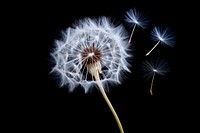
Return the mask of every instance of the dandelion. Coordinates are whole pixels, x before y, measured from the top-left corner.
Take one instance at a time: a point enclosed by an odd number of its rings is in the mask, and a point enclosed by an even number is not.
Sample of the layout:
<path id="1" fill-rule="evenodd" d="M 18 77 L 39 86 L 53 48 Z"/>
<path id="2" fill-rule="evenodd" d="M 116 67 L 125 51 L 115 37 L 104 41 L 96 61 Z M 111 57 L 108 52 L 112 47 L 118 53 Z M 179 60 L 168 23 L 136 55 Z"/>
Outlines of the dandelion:
<path id="1" fill-rule="evenodd" d="M 87 18 L 77 21 L 71 28 L 67 28 L 63 33 L 63 40 L 57 40 L 55 44 L 55 48 L 51 54 L 55 62 L 55 66 L 52 68 L 52 72 L 57 73 L 60 77 L 60 85 L 62 86 L 67 85 L 70 91 L 73 91 L 80 84 L 87 94 L 89 89 L 92 89 L 94 85 L 98 85 L 97 86 L 112 112 L 120 129 L 121 133 L 124 133 L 121 123 L 114 109 L 105 92 L 107 83 L 112 83 L 116 84 L 121 83 L 122 77 L 122 72 L 130 72 L 129 68 L 128 58 L 132 56 L 129 53 L 129 47 L 127 44 L 127 37 L 125 30 L 122 25 L 115 26 L 108 17 L 103 16 L 96 19 Z"/>
<path id="2" fill-rule="evenodd" d="M 126 12 L 125 17 L 125 22 L 127 22 L 132 28 L 133 26 L 132 30 L 129 40 L 129 44 L 130 44 L 132 37 L 133 34 L 136 27 L 137 26 L 144 28 L 148 27 L 147 26 L 148 21 L 146 17 L 141 13 L 139 12 L 134 8 L 135 9 L 130 9 L 130 10 Z"/>
<path id="3" fill-rule="evenodd" d="M 154 27 L 151 33 L 152 39 L 153 40 L 158 42 L 154 45 L 154 47 L 145 55 L 147 56 L 157 47 L 159 43 L 165 45 L 172 47 L 174 47 L 175 42 L 175 38 L 173 34 L 169 29 L 169 28 L 162 29 L 164 28 L 162 27 Z"/>
<path id="4" fill-rule="evenodd" d="M 157 58 L 153 60 L 152 58 L 148 60 L 145 60 L 142 64 L 142 69 L 144 74 L 144 78 L 148 79 L 147 80 L 151 78 L 152 77 L 151 81 L 150 90 L 150 94 L 153 95 L 152 89 L 153 87 L 155 76 L 157 74 L 161 75 L 165 75 L 168 71 L 169 72 L 170 69 L 169 68 L 168 62 L 160 58 Z"/>

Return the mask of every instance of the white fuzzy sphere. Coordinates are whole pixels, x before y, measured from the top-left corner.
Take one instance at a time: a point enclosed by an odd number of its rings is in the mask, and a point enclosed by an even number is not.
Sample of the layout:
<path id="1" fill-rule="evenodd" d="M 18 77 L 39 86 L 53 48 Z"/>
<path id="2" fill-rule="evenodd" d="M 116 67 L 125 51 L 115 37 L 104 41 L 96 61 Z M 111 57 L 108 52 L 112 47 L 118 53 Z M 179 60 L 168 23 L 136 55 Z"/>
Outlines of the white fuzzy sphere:
<path id="1" fill-rule="evenodd" d="M 85 18 L 78 21 L 71 27 L 66 29 L 63 33 L 63 40 L 56 40 L 55 47 L 51 53 L 51 57 L 53 57 L 54 66 L 53 66 L 52 70 L 55 74 L 59 75 L 60 85 L 62 86 L 67 85 L 70 91 L 73 91 L 79 84 L 83 87 L 86 93 L 94 85 L 98 82 L 91 76 L 87 69 L 87 65 L 90 64 L 98 63 L 100 79 L 103 84 L 104 88 L 106 88 L 108 82 L 111 83 L 119 83 L 122 79 L 122 72 L 130 72 L 129 68 L 130 64 L 128 62 L 128 58 L 132 56 L 129 51 L 130 47 L 127 40 L 128 36 L 123 26 L 119 25 L 115 26 L 108 17 L 100 17 L 97 19 Z"/>

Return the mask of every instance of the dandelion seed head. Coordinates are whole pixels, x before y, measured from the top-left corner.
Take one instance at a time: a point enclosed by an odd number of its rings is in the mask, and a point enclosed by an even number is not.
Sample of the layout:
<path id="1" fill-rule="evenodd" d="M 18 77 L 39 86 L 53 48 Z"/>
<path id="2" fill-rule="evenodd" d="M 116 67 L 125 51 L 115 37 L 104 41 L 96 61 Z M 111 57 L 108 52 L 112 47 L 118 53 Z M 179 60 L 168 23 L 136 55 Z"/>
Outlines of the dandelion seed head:
<path id="1" fill-rule="evenodd" d="M 151 36 L 152 40 L 157 41 L 159 41 L 163 44 L 167 45 L 171 47 L 174 47 L 175 43 L 175 37 L 173 33 L 169 28 L 158 27 L 154 27 L 151 33 Z"/>
<path id="2" fill-rule="evenodd" d="M 164 75 L 170 71 L 170 69 L 169 65 L 167 61 L 158 57 L 156 58 L 152 59 L 154 58 L 146 59 L 146 60 L 142 62 L 142 71 L 145 79 L 146 77 L 147 81 L 154 73 L 161 75 Z"/>
<path id="3" fill-rule="evenodd" d="M 130 72 L 129 67 L 128 58 L 133 56 L 129 52 L 129 45 L 127 45 L 127 34 L 123 26 L 119 25 L 115 26 L 108 17 L 100 17 L 96 19 L 86 18 L 76 21 L 72 26 L 63 31 L 63 40 L 55 40 L 55 47 L 51 53 L 51 57 L 53 58 L 55 64 L 52 68 L 52 72 L 57 74 L 60 78 L 60 86 L 68 86 L 69 90 L 72 91 L 79 85 L 83 87 L 86 92 L 96 84 L 96 82 L 91 74 L 92 68 L 93 67 L 99 72 L 101 81 L 105 88 L 107 83 L 113 83 L 117 84 L 122 82 L 122 76 L 123 72 Z"/>
<path id="4" fill-rule="evenodd" d="M 148 26 L 148 22 L 149 22 L 147 18 L 148 17 L 143 16 L 145 15 L 143 14 L 142 13 L 138 11 L 134 8 L 135 9 L 130 9 L 130 10 L 126 12 L 125 17 L 125 22 L 127 22 L 130 26 L 131 24 L 131 27 L 135 25 L 140 26 L 138 27 L 146 28 Z"/>

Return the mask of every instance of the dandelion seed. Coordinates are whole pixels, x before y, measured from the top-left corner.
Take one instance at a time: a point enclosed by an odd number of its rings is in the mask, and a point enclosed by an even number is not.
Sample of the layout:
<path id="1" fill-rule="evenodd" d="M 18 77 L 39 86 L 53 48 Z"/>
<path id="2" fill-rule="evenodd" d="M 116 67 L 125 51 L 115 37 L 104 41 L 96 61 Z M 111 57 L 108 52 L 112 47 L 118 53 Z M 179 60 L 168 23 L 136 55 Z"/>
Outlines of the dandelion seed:
<path id="1" fill-rule="evenodd" d="M 148 21 L 146 17 L 141 13 L 137 11 L 136 11 L 135 7 L 134 9 L 130 9 L 130 10 L 126 12 L 125 17 L 125 22 L 127 22 L 132 28 L 133 26 L 132 30 L 129 40 L 129 44 L 130 44 L 132 37 L 133 34 L 136 27 L 137 26 L 144 28 L 148 27 L 147 26 Z"/>
<path id="2" fill-rule="evenodd" d="M 64 33 L 64 39 L 61 41 L 56 41 L 56 46 L 51 54 L 55 61 L 55 65 L 52 69 L 52 72 L 58 73 L 60 76 L 61 86 L 67 85 L 71 92 L 80 84 L 84 89 L 86 93 L 88 90 L 93 88 L 94 85 L 97 85 L 104 98 L 112 112 L 115 118 L 121 132 L 122 133 L 124 132 L 122 126 L 118 117 L 105 92 L 105 88 L 107 83 L 120 83 L 122 79 L 122 72 L 130 72 L 129 67 L 128 58 L 132 56 L 129 53 L 129 47 L 127 44 L 126 34 L 125 30 L 122 25 L 115 26 L 111 22 L 109 18 L 105 17 L 100 17 L 97 19 L 86 18 L 78 21 L 72 27 L 67 29 Z"/>
<path id="3" fill-rule="evenodd" d="M 161 27 L 154 27 L 154 28 L 151 33 L 152 39 L 152 40 L 157 41 L 157 42 L 154 46 L 146 55 L 147 56 L 157 47 L 159 43 L 165 45 L 172 47 L 174 47 L 175 41 L 175 37 L 171 31 L 170 32 L 169 28 L 162 29 L 164 28 Z"/>
<path id="4" fill-rule="evenodd" d="M 155 76 L 155 74 L 164 75 L 171 70 L 169 68 L 168 62 L 160 58 L 152 59 L 152 58 L 148 60 L 145 60 L 142 64 L 142 70 L 144 74 L 144 78 L 148 79 L 147 80 L 152 77 L 151 81 L 150 90 L 150 94 L 153 95 L 152 89 L 153 87 Z"/>

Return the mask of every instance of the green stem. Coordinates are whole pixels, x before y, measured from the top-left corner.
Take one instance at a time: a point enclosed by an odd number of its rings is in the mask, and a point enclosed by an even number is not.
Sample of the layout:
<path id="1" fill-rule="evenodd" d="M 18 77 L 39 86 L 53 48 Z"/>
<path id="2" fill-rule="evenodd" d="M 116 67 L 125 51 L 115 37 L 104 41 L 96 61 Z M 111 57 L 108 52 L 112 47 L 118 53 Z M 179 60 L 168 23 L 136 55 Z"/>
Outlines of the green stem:
<path id="1" fill-rule="evenodd" d="M 124 131 L 122 125 L 116 112 L 111 103 L 106 94 L 101 81 L 100 82 L 99 73 L 97 72 L 95 72 L 94 76 L 97 82 L 97 84 L 100 90 L 102 95 L 109 107 L 112 113 L 113 114 L 116 121 L 118 125 L 120 132 L 120 133 L 124 133 Z"/>

